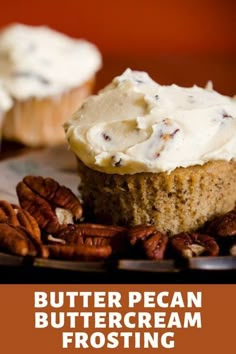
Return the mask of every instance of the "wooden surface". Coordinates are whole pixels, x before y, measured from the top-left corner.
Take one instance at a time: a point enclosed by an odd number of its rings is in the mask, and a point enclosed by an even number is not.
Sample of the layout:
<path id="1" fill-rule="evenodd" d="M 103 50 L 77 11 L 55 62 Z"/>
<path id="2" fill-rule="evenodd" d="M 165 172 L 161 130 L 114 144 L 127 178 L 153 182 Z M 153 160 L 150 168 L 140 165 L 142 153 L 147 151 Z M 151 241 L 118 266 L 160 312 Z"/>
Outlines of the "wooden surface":
<path id="1" fill-rule="evenodd" d="M 153 79 L 162 84 L 169 84 L 174 83 L 185 86 L 191 86 L 194 84 L 204 86 L 208 80 L 212 80 L 216 90 L 223 94 L 232 96 L 236 94 L 236 56 L 215 55 L 209 56 L 202 55 L 182 56 L 162 56 L 155 57 L 136 57 L 132 56 L 128 57 L 105 57 L 102 70 L 98 73 L 97 80 L 96 90 L 99 90 L 111 81 L 113 77 L 120 74 L 128 67 L 135 70 L 143 70 L 148 72 Z M 3 141 L 1 147 L 0 160 L 26 153 L 30 149 L 19 144 Z"/>

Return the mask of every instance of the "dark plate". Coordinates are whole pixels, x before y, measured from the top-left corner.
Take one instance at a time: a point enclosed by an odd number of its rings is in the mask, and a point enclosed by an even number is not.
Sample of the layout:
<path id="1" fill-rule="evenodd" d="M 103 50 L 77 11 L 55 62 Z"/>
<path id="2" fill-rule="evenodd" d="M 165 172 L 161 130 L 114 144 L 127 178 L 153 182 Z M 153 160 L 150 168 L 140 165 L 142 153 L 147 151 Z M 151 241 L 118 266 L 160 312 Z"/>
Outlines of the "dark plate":
<path id="1" fill-rule="evenodd" d="M 25 257 L 13 255 L 8 254 L 0 252 L 0 266 L 19 266 L 23 265 L 25 258 Z"/>
<path id="2" fill-rule="evenodd" d="M 33 264 L 34 267 L 49 268 L 67 270 L 71 271 L 88 272 L 103 272 L 107 271 L 110 267 L 110 262 L 100 261 L 89 262 L 85 261 L 69 261 L 57 260 L 49 259 L 35 258 Z"/>
<path id="3" fill-rule="evenodd" d="M 134 271 L 147 272 L 177 272 L 181 270 L 175 265 L 175 261 L 173 260 L 162 260 L 158 261 L 144 260 L 128 260 L 124 259 L 126 260 L 120 260 L 117 265 L 117 269 L 122 270 Z"/>
<path id="4" fill-rule="evenodd" d="M 224 270 L 236 270 L 236 257 L 232 256 L 219 256 L 217 257 L 198 257 L 188 260 L 187 265 L 188 269 L 197 270 L 223 271 Z"/>
<path id="5" fill-rule="evenodd" d="M 124 259 L 116 261 L 71 261 L 47 259 L 27 257 L 18 256 L 0 252 L 0 266 L 25 267 L 44 268 L 70 271 L 87 272 L 94 272 L 121 271 L 150 272 L 162 272 L 167 273 L 171 272 L 175 273 L 187 270 L 204 270 L 213 271 L 236 270 L 236 257 L 232 256 L 204 257 L 197 257 L 181 262 L 177 262 L 171 259 L 167 260 L 154 261 L 150 260 L 142 260 Z"/>

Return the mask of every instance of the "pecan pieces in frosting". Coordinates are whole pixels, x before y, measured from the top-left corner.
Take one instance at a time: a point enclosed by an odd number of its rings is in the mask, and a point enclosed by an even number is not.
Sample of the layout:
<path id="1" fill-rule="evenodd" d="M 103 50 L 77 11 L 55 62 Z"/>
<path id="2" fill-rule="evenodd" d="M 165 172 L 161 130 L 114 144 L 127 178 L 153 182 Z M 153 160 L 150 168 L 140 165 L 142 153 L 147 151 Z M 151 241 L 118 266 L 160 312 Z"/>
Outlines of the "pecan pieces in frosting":
<path id="1" fill-rule="evenodd" d="M 54 234 L 67 225 L 79 220 L 82 215 L 82 207 L 79 200 L 69 188 L 62 186 L 57 182 L 51 178 L 47 178 L 32 176 L 26 176 L 17 186 L 17 194 L 21 207 L 28 211 L 36 220 L 43 231 Z"/>

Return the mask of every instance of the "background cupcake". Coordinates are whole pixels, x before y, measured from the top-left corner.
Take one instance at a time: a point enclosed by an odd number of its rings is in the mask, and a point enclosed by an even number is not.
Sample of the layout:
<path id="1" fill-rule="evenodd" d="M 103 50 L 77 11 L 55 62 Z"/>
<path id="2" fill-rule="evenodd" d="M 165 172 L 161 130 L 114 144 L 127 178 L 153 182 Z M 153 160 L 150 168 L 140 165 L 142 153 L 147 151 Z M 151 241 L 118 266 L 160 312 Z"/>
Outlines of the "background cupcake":
<path id="1" fill-rule="evenodd" d="M 4 117 L 7 111 L 11 108 L 13 103 L 11 97 L 8 95 L 1 82 L 0 83 L 0 141 L 1 143 L 2 131 L 2 125 Z"/>
<path id="2" fill-rule="evenodd" d="M 84 98 L 90 94 L 94 85 L 96 72 L 101 68 L 101 56 L 97 48 L 92 44 L 84 40 L 73 39 L 46 27 L 33 27 L 19 24 L 6 27 L 0 34 L 0 76 L 9 94 L 14 100 L 14 105 L 5 117 L 3 125 L 3 138 L 14 140 L 30 146 L 47 145 L 54 145 L 64 141 L 64 135 L 62 126 L 64 122 L 80 105 Z"/>
<path id="3" fill-rule="evenodd" d="M 78 157 L 80 173 L 84 182 L 82 192 L 85 202 L 92 208 L 99 219 L 124 225 L 155 224 L 160 231 L 175 233 L 196 229 L 216 215 L 224 213 L 233 208 L 236 201 L 236 101 L 228 97 L 220 95 L 211 88 L 203 89 L 196 86 L 185 88 L 176 85 L 162 86 L 153 81 L 146 73 L 128 70 L 116 79 L 96 96 L 89 97 L 66 125 L 66 133 L 69 144 Z"/>

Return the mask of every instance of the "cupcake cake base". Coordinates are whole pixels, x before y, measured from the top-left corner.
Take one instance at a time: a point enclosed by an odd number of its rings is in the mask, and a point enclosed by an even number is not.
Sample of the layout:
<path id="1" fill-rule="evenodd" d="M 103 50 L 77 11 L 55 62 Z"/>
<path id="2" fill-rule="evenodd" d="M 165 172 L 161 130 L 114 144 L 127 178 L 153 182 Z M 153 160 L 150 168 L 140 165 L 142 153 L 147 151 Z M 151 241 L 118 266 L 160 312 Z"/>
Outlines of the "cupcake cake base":
<path id="1" fill-rule="evenodd" d="M 170 235 L 185 231 L 191 231 L 200 227 L 207 221 L 218 215 L 223 214 L 234 208 L 236 199 L 236 162 L 218 161 L 209 162 L 203 165 L 197 165 L 186 168 L 178 168 L 170 173 L 139 173 L 132 175 L 107 174 L 95 171 L 87 167 L 80 161 L 78 161 L 79 173 L 82 179 L 81 191 L 83 200 L 88 207 L 92 209 L 99 222 L 103 222 L 129 226 L 131 225 L 146 224 L 156 225 L 157 229 Z"/>
<path id="2" fill-rule="evenodd" d="M 19 142 L 32 147 L 41 146 L 51 146 L 66 142 L 63 126 L 64 123 L 71 115 L 75 111 L 79 108 L 83 101 L 93 90 L 95 82 L 95 78 L 93 78 L 77 88 L 54 97 L 39 99 L 33 98 L 22 101 L 15 100 L 14 104 L 11 110 L 6 113 L 3 123 L 2 130 L 2 135 L 5 139 Z"/>

